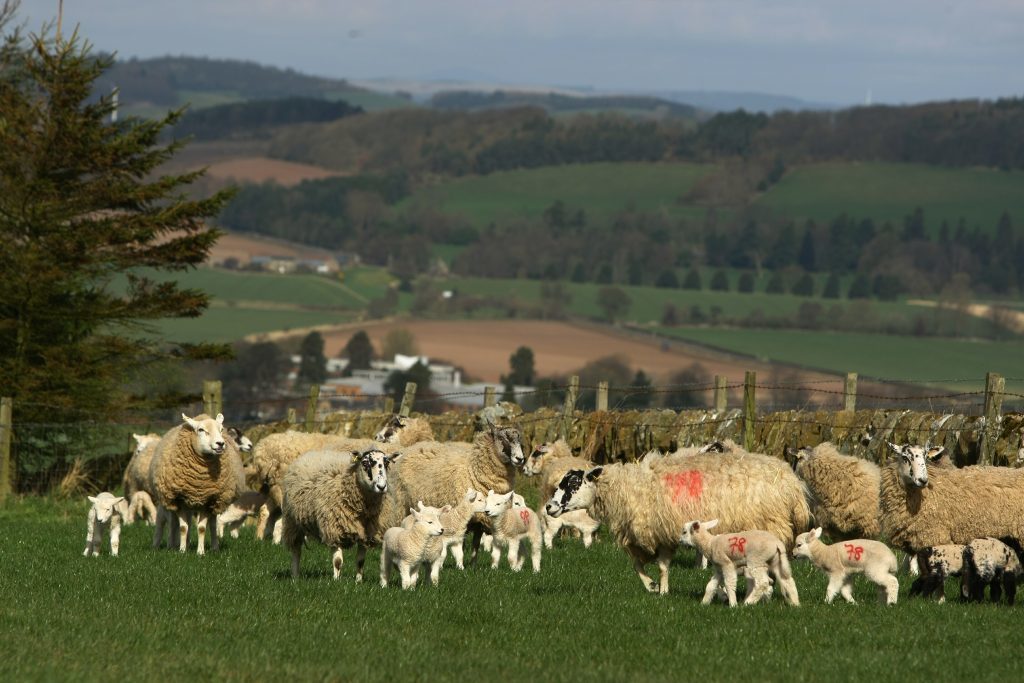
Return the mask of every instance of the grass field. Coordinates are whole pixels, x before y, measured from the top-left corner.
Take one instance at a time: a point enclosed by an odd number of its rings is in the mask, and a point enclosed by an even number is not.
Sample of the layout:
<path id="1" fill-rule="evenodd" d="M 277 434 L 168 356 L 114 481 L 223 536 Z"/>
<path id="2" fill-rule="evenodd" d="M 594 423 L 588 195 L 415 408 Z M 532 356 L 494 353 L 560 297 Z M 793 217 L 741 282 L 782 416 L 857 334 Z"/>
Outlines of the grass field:
<path id="1" fill-rule="evenodd" d="M 854 593 L 861 605 L 823 605 L 825 580 L 804 563 L 793 564 L 803 606 L 791 609 L 780 601 L 736 609 L 698 604 L 709 573 L 693 568 L 693 552 L 680 550 L 671 571 L 671 592 L 662 598 L 644 593 L 624 553 L 603 538 L 587 551 L 577 541 L 563 540 L 544 557 L 541 574 L 491 570 L 483 562 L 460 572 L 446 566 L 438 589 L 422 586 L 411 592 L 377 586 L 377 551 L 368 553 L 367 583 L 354 584 L 350 557 L 341 581 L 331 580 L 327 549 L 311 544 L 303 557 L 303 576 L 296 582 L 287 577 L 288 556 L 282 548 L 254 542 L 247 527 L 239 540 L 226 539 L 223 551 L 203 557 L 151 550 L 151 528 L 138 525 L 124 529 L 120 557 L 82 558 L 87 503 L 24 499 L 1 507 L 0 632 L 5 633 L 0 679 L 8 681 L 90 680 L 268 680 L 514 680 L 680 681 L 685 680 L 862 681 L 866 680 L 1003 681 L 1018 676 L 1020 607 L 928 603 L 906 599 L 907 581 L 903 576 L 900 604 L 887 608 L 874 602 L 874 587 L 859 581 Z"/>
<path id="2" fill-rule="evenodd" d="M 401 204 L 398 208 L 419 202 L 436 205 L 447 213 L 461 214 L 480 228 L 493 221 L 505 221 L 521 218 L 537 219 L 557 200 L 563 201 L 571 215 L 580 209 L 584 210 L 589 221 L 603 220 L 629 208 L 648 211 L 662 211 L 671 216 L 704 217 L 706 208 L 683 205 L 682 199 L 698 179 L 713 168 L 708 165 L 685 163 L 662 164 L 642 163 L 594 163 L 502 172 L 453 180 L 422 189 Z"/>
<path id="3" fill-rule="evenodd" d="M 206 341 L 213 342 L 231 342 L 252 334 L 297 329 L 311 326 L 340 324 L 355 319 L 356 313 L 348 311 L 314 311 L 283 308 L 235 307 L 215 302 L 200 318 L 164 319 L 156 324 L 157 330 L 164 338 L 172 341 L 194 343 Z"/>
<path id="4" fill-rule="evenodd" d="M 1002 171 L 987 169 L 959 169 L 913 164 L 879 163 L 822 163 L 793 169 L 776 185 L 754 203 L 780 216 L 827 222 L 843 213 L 859 219 L 871 217 L 877 225 L 886 220 L 901 228 L 903 219 L 918 206 L 922 207 L 929 230 L 936 235 L 945 219 L 954 230 L 960 217 L 966 219 L 969 230 L 978 225 L 982 230 L 994 233 L 1000 215 L 1005 209 L 1018 222 L 1024 219 L 1024 171 Z"/>

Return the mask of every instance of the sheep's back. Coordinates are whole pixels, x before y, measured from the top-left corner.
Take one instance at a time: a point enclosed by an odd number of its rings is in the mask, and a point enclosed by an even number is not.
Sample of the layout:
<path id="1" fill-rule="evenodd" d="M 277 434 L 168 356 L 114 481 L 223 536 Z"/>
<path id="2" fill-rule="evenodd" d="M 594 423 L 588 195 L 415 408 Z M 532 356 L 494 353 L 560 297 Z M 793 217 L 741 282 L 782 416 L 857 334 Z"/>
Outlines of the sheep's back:
<path id="1" fill-rule="evenodd" d="M 880 534 L 879 513 L 880 470 L 877 465 L 857 457 L 835 453 L 814 453 L 797 464 L 797 474 L 808 485 L 814 504 L 814 516 L 818 523 L 835 534 L 847 537 L 876 537 Z"/>
<path id="2" fill-rule="evenodd" d="M 356 480 L 356 471 L 349 454 L 330 451 L 311 451 L 293 462 L 284 476 L 282 484 L 283 499 L 282 506 L 283 514 L 306 534 L 330 546 L 346 547 L 356 542 L 370 540 L 374 534 L 382 496 L 367 494 L 360 489 Z"/>

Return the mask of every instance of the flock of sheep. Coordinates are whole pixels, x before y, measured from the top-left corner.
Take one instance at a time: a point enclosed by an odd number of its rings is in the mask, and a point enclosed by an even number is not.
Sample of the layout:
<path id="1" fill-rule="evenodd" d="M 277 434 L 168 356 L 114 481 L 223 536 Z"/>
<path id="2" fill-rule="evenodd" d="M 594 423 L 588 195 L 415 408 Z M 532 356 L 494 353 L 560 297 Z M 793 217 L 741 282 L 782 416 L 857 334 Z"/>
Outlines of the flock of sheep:
<path id="1" fill-rule="evenodd" d="M 389 586 L 394 568 L 400 573 L 402 589 L 415 587 L 422 567 L 436 586 L 449 551 L 458 570 L 464 568 L 464 542 L 470 533 L 472 556 L 482 546 L 497 567 L 503 549 L 514 572 L 523 568 L 520 544 L 530 542 L 533 571 L 540 571 L 542 547 L 550 548 L 561 527 L 577 528 L 588 548 L 599 525 L 625 550 L 646 590 L 667 594 L 671 558 L 680 544 L 693 546 L 714 569 L 702 600 L 706 605 L 718 597 L 735 606 L 738 574 L 746 579 L 746 605 L 772 598 L 775 586 L 788 604 L 800 604 L 789 558 L 805 558 L 828 576 L 826 603 L 839 595 L 853 603 L 852 580 L 860 573 L 877 586 L 881 602 L 895 604 L 899 587 L 896 556 L 880 537 L 905 552 L 918 576 L 909 592 L 943 599 L 946 578 L 961 576 L 961 598 L 979 600 L 989 585 L 991 600 L 1013 603 L 1024 534 L 1024 470 L 998 467 L 957 467 L 941 459 L 942 447 L 888 444 L 890 461 L 883 466 L 837 452 L 830 442 L 792 453 L 794 467 L 779 458 L 748 452 L 728 440 L 669 453 L 651 452 L 638 462 L 598 465 L 574 456 L 563 440 L 537 446 L 527 458 L 517 429 L 488 423 L 471 442 L 436 442 L 426 420 L 393 416 L 372 440 L 292 431 L 267 436 L 254 445 L 238 431 L 224 427 L 222 416 L 183 417 L 183 422 L 163 435 L 135 436 L 138 445 L 124 475 L 124 496 L 102 493 L 91 498 L 85 555 L 98 555 L 105 531 L 116 556 L 121 522 L 144 516 L 155 525 L 153 544 L 187 550 L 190 531 L 195 530 L 197 553 L 204 554 L 208 528 L 211 549 L 249 517 L 257 517 L 256 538 L 270 537 L 290 550 L 292 577 L 299 577 L 303 544 L 312 539 L 331 547 L 334 578 L 342 575 L 343 550 L 356 545 L 356 581 L 362 581 L 366 548 L 380 545 L 380 586 Z M 543 506 L 534 512 L 513 489 L 517 473 L 539 477 Z M 656 561 L 660 571 L 657 582 L 646 573 L 648 565 Z M 823 532 L 836 542 L 828 546 L 821 539 Z"/>

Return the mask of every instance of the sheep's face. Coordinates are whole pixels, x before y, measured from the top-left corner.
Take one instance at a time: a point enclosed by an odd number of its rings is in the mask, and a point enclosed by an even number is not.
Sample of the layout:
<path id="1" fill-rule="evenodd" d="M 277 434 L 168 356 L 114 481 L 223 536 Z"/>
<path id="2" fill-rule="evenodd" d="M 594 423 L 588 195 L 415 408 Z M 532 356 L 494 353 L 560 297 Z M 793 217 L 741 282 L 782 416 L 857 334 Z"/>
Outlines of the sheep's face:
<path id="1" fill-rule="evenodd" d="M 496 494 L 493 490 L 489 490 L 485 502 L 484 512 L 491 517 L 498 517 L 512 506 L 513 491 L 503 494 Z"/>
<path id="2" fill-rule="evenodd" d="M 805 447 L 797 449 L 791 448 L 786 448 L 786 454 L 789 458 L 794 471 L 799 470 L 802 463 L 806 462 L 812 451 L 812 449 Z"/>
<path id="3" fill-rule="evenodd" d="M 702 533 L 706 533 L 718 524 L 718 519 L 702 522 L 698 520 L 687 522 L 684 526 L 679 540 L 681 544 L 691 547 L 696 547 L 696 537 Z"/>
<path id="4" fill-rule="evenodd" d="M 196 452 L 202 455 L 211 456 L 220 456 L 225 452 L 226 446 L 225 437 L 223 429 L 223 414 L 218 414 L 216 418 L 205 418 L 201 420 L 190 418 L 182 414 L 185 425 L 195 433 L 194 443 Z"/>
<path id="5" fill-rule="evenodd" d="M 108 493 L 103 493 L 98 496 L 89 496 L 88 499 L 92 504 L 96 512 L 96 518 L 98 522 L 105 523 L 109 522 L 115 511 L 118 504 L 125 499 L 123 496 L 116 497 Z"/>
<path id="6" fill-rule="evenodd" d="M 526 460 L 525 456 L 522 449 L 521 438 L 519 431 L 511 427 L 505 427 L 499 428 L 492 426 L 491 431 L 498 454 L 499 458 L 504 462 L 509 463 L 515 467 L 522 467 Z"/>
<path id="7" fill-rule="evenodd" d="M 897 460 L 897 469 L 900 479 L 906 487 L 921 489 L 927 486 L 928 480 L 928 461 L 938 459 L 944 451 L 944 447 L 938 447 L 928 448 L 924 446 L 906 444 L 901 447 L 889 442 L 890 449 L 895 453 Z"/>
<path id="8" fill-rule="evenodd" d="M 376 449 L 370 449 L 365 452 L 353 451 L 353 463 L 358 469 L 359 484 L 363 489 L 382 494 L 386 492 L 388 487 L 387 472 L 389 466 L 398 455 L 387 456 L 384 452 Z"/>
<path id="9" fill-rule="evenodd" d="M 441 509 L 430 507 L 423 507 L 421 500 L 419 503 L 420 509 L 410 508 L 410 511 L 414 518 L 416 523 L 426 528 L 427 536 L 439 536 L 444 533 L 444 529 L 440 519 Z"/>
<path id="10" fill-rule="evenodd" d="M 580 469 L 569 470 L 562 478 L 549 501 L 545 505 L 546 513 L 556 518 L 566 511 L 589 508 L 594 502 L 596 495 L 596 482 L 603 471 L 603 467 L 596 467 L 586 472 Z"/>
<path id="11" fill-rule="evenodd" d="M 801 557 L 811 559 L 811 545 L 820 538 L 823 529 L 819 527 L 811 531 L 803 533 L 797 536 L 793 551 L 793 556 L 797 558 Z"/>
<path id="12" fill-rule="evenodd" d="M 464 499 L 470 506 L 470 510 L 473 514 L 485 512 L 487 501 L 487 495 L 471 488 L 468 489 Z"/>
<path id="13" fill-rule="evenodd" d="M 713 453 L 723 453 L 727 451 L 724 443 L 720 441 L 714 441 L 704 445 L 698 450 L 698 454 Z"/>
<path id="14" fill-rule="evenodd" d="M 160 436 L 151 434 L 147 435 L 141 435 L 133 433 L 133 437 L 136 442 L 136 446 L 134 450 L 134 454 L 137 455 L 141 453 L 147 446 L 160 440 Z"/>
<path id="15" fill-rule="evenodd" d="M 523 474 L 527 476 L 533 476 L 539 474 L 542 468 L 543 456 L 551 450 L 551 443 L 547 442 L 536 446 L 523 465 L 522 470 Z"/>
<path id="16" fill-rule="evenodd" d="M 253 442 L 238 429 L 233 427 L 227 429 L 228 436 L 233 440 L 240 452 L 245 453 L 251 452 L 253 448 Z"/>
<path id="17" fill-rule="evenodd" d="M 399 443 L 401 431 L 408 426 L 409 418 L 394 414 L 387 422 L 374 436 L 374 440 L 384 443 Z"/>

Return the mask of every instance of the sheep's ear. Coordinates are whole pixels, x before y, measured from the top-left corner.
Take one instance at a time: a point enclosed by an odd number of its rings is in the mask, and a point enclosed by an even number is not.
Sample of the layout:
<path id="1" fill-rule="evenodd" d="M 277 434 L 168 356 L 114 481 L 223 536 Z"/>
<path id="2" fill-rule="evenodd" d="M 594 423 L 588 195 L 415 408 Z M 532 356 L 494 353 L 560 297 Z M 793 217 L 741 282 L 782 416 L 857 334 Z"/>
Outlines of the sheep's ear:
<path id="1" fill-rule="evenodd" d="M 396 452 L 384 458 L 385 464 L 385 468 L 391 464 L 400 457 L 401 457 L 402 453 L 400 452 Z"/>
<path id="2" fill-rule="evenodd" d="M 487 495 L 489 496 L 493 496 L 495 493 L 493 489 L 488 489 Z"/>
<path id="3" fill-rule="evenodd" d="M 898 455 L 903 453 L 903 448 L 891 442 L 886 441 L 887 445 L 892 452 Z"/>
<path id="4" fill-rule="evenodd" d="M 441 508 L 441 512 L 444 513 L 450 512 L 452 510 L 452 506 L 450 505 L 446 505 Z"/>
<path id="5" fill-rule="evenodd" d="M 939 459 L 945 451 L 945 449 L 943 446 L 931 447 L 927 452 L 927 458 L 931 461 L 935 461 Z"/>
<path id="6" fill-rule="evenodd" d="M 125 496 L 119 496 L 114 499 L 113 504 L 117 504 L 125 500 Z"/>
<path id="7" fill-rule="evenodd" d="M 585 479 L 589 482 L 594 482 L 600 477 L 603 472 L 603 467 L 598 466 L 587 471 L 585 475 Z"/>
<path id="8" fill-rule="evenodd" d="M 424 506 L 422 500 L 418 500 L 420 501 L 417 501 L 417 506 L 418 510 L 423 511 Z"/>
<path id="9" fill-rule="evenodd" d="M 815 539 L 820 539 L 820 538 L 822 534 L 822 527 L 818 527 L 814 529 L 813 528 L 812 533 Z"/>
<path id="10" fill-rule="evenodd" d="M 224 420 L 224 417 L 222 413 L 218 413 L 215 419 L 218 423 L 219 424 L 223 424 Z"/>
<path id="11" fill-rule="evenodd" d="M 352 462 L 355 463 L 359 462 L 361 458 L 361 454 L 357 451 L 352 451 Z"/>
<path id="12" fill-rule="evenodd" d="M 97 498 L 93 496 L 89 496 L 87 497 L 90 502 L 95 503 L 97 500 Z"/>
<path id="13" fill-rule="evenodd" d="M 707 529 L 711 529 L 717 526 L 720 521 L 717 519 L 713 519 L 708 521 L 704 522 L 704 527 L 707 531 Z"/>
<path id="14" fill-rule="evenodd" d="M 415 508 L 411 507 L 409 509 L 409 513 L 413 515 L 414 517 L 419 518 L 419 516 L 418 512 Z"/>
<path id="15" fill-rule="evenodd" d="M 193 419 L 182 413 L 182 417 L 185 424 L 189 426 L 195 432 L 197 428 L 197 422 Z"/>

